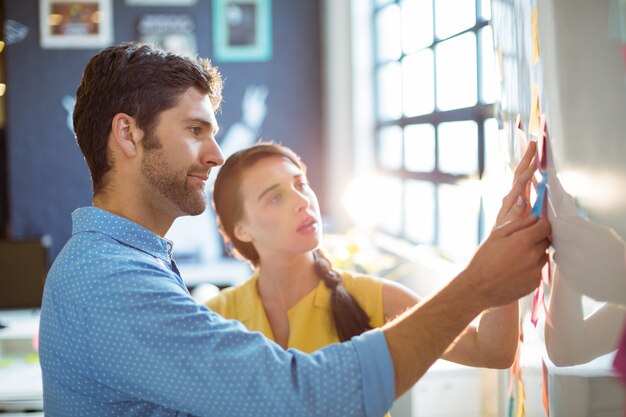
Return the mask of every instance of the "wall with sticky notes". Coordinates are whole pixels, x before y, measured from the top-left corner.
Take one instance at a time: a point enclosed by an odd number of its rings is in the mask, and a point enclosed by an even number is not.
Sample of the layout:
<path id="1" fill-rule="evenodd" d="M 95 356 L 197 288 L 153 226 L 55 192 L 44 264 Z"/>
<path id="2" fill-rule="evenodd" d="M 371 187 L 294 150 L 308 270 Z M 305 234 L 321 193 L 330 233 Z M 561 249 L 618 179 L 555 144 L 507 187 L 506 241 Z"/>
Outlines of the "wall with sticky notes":
<path id="1" fill-rule="evenodd" d="M 544 268 L 542 284 L 525 304 L 524 340 L 512 374 L 509 392 L 509 415 L 550 416 L 624 415 L 624 387 L 612 375 L 621 362 L 615 359 L 619 338 L 623 333 L 626 311 L 626 140 L 626 0 L 492 0 L 494 39 L 501 90 L 497 116 L 504 131 L 502 146 L 510 157 L 508 162 L 514 167 L 530 140 L 538 141 L 536 182 L 533 187 L 533 213 L 550 219 L 553 232 L 550 264 Z M 529 386 L 542 388 L 534 391 Z"/>

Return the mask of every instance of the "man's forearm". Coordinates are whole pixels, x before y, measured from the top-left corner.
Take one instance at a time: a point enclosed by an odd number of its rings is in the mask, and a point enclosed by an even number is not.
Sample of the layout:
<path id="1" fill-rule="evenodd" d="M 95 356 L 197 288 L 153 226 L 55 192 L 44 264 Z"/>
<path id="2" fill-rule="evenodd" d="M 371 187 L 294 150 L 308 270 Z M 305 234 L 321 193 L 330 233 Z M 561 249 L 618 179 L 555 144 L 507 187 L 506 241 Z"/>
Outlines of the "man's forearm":
<path id="1" fill-rule="evenodd" d="M 397 398 L 413 385 L 444 352 L 447 348 L 481 311 L 488 307 L 481 299 L 467 276 L 470 272 L 464 271 L 434 296 L 422 302 L 394 320 L 386 324 L 383 329 L 394 365 L 396 394 Z"/>

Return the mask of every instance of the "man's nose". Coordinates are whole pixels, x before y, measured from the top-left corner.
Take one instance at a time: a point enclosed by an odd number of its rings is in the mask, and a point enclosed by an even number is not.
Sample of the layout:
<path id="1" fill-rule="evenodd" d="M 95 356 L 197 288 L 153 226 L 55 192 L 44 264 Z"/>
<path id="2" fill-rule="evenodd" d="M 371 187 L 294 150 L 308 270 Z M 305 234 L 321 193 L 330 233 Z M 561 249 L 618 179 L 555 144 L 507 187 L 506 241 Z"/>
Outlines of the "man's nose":
<path id="1" fill-rule="evenodd" d="M 207 142 L 203 150 L 202 158 L 202 162 L 206 165 L 212 166 L 220 166 L 224 164 L 225 160 L 222 152 L 214 137 L 207 141 Z"/>

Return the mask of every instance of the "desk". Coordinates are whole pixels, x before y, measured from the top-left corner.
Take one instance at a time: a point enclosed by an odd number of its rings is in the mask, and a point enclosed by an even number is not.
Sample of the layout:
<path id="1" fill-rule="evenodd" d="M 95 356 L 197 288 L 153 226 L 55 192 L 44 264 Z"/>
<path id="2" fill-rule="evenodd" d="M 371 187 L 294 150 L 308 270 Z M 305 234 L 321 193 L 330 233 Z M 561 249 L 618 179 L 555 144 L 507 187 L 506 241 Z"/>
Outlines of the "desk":
<path id="1" fill-rule="evenodd" d="M 0 311 L 0 322 L 8 327 L 0 329 L 0 383 L 0 412 L 5 411 L 15 412 L 28 410 L 43 411 L 43 395 L 41 371 L 32 340 L 38 331 L 39 321 L 39 310 L 12 310 L 10 311 Z M 43 414 L 28 413 L 29 417 Z M 7 417 L 7 414 L 0 414 L 1 417 Z"/>

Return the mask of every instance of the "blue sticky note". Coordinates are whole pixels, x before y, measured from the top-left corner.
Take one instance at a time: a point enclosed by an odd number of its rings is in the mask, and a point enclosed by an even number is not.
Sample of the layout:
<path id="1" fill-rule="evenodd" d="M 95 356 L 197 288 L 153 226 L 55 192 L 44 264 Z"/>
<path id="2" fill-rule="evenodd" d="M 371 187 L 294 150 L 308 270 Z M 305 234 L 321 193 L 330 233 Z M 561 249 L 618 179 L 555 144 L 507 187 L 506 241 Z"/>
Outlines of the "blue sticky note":
<path id="1" fill-rule="evenodd" d="M 544 199 L 545 198 L 547 181 L 548 177 L 546 172 L 542 172 L 542 180 L 538 183 L 536 191 L 537 195 L 537 198 L 531 210 L 530 214 L 535 216 L 540 217 L 542 211 Z"/>

